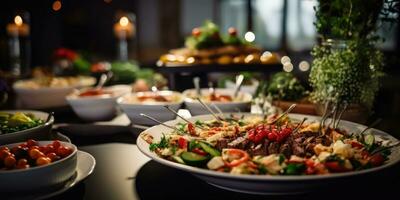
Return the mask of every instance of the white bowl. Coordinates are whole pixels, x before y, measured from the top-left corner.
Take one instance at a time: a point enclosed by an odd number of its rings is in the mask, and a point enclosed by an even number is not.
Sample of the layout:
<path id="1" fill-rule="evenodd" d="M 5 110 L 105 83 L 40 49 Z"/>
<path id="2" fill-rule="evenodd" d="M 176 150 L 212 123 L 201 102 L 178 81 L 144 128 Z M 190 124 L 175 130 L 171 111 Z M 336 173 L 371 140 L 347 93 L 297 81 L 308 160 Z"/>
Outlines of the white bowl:
<path id="1" fill-rule="evenodd" d="M 244 92 L 249 93 L 252 95 L 254 95 L 259 85 L 259 81 L 254 79 L 252 79 L 251 82 L 253 84 L 249 85 L 243 85 L 241 86 L 240 91 Z M 231 81 L 232 80 L 227 80 L 225 83 L 225 87 L 229 89 L 234 89 L 236 86 L 235 82 Z"/>
<path id="2" fill-rule="evenodd" d="M 54 122 L 54 117 L 51 117 L 49 121 L 45 124 L 34 127 L 24 130 L 11 133 L 4 134 L 0 134 L 0 145 L 13 143 L 25 141 L 29 139 L 33 139 L 37 140 L 44 139 L 48 138 L 51 131 L 52 126 Z M 36 117 L 44 121 L 46 121 L 48 117 L 49 114 L 44 112 L 31 110 L 1 110 L 0 112 L 11 113 L 21 112 L 24 113 L 31 113 Z"/>
<path id="3" fill-rule="evenodd" d="M 167 105 L 172 109 L 176 111 L 180 108 L 183 101 L 183 98 L 181 94 L 182 93 L 170 91 L 159 91 L 159 95 L 177 95 L 178 101 L 174 102 L 153 102 L 147 103 L 134 101 L 130 101 L 137 96 L 143 95 L 149 93 L 149 94 L 153 92 L 140 92 L 133 94 L 127 95 L 118 99 L 118 104 L 122 110 L 128 117 L 133 124 L 152 125 L 158 124 L 153 121 L 143 117 L 139 114 L 142 113 L 152 116 L 162 122 L 174 119 L 176 118 L 175 114 L 167 110 L 164 106 Z"/>
<path id="4" fill-rule="evenodd" d="M 65 98 L 67 95 L 71 93 L 74 89 L 83 87 L 88 86 L 94 85 L 96 81 L 94 77 L 81 77 L 79 83 L 75 85 L 66 87 L 49 87 L 35 88 L 31 88 L 25 85 L 31 80 L 21 80 L 14 83 L 13 87 L 16 93 L 17 97 L 18 104 L 17 106 L 22 108 L 37 109 L 56 107 L 64 106 L 67 105 Z"/>
<path id="5" fill-rule="evenodd" d="M 109 120 L 116 116 L 117 99 L 122 96 L 131 92 L 131 86 L 127 85 L 114 85 L 116 86 L 104 87 L 103 90 L 112 92 L 112 95 L 105 95 L 89 96 L 81 97 L 77 95 L 87 89 L 76 90 L 71 94 L 66 97 L 66 99 L 76 114 L 82 119 L 88 121 L 92 121 Z"/>
<path id="6" fill-rule="evenodd" d="M 238 95 L 242 100 L 241 101 L 225 102 L 203 102 L 207 105 L 216 112 L 218 111 L 211 105 L 214 104 L 223 112 L 249 112 L 251 107 L 252 95 L 248 93 L 243 92 L 239 92 Z M 183 92 L 185 105 L 193 116 L 198 115 L 210 114 L 197 100 L 189 97 L 196 96 L 196 89 L 188 89 Z M 233 96 L 234 92 L 233 89 L 217 88 L 215 90 L 217 94 L 228 95 Z M 202 95 L 209 95 L 209 89 L 204 87 L 201 91 Z"/>
<path id="7" fill-rule="evenodd" d="M 48 165 L 38 166 L 26 169 L 4 170 L 0 170 L 0 193 L 11 193 L 15 192 L 30 191 L 48 188 L 58 186 L 66 181 L 73 176 L 76 170 L 77 162 L 77 147 L 71 143 L 61 142 L 61 144 L 70 148 L 73 149 L 73 153 L 68 156 L 67 157 L 49 164 Z M 52 141 L 39 141 L 39 146 L 46 145 L 52 143 Z M 21 143 L 15 143 L 13 144 L 3 145 L 10 148 L 18 145 Z"/>
<path id="8" fill-rule="evenodd" d="M 321 175 L 283 175 L 279 176 L 261 175 L 237 175 L 204 169 L 181 164 L 161 158 L 155 153 L 149 150 L 149 144 L 143 138 L 143 134 L 150 134 L 154 139 L 154 141 L 159 141 L 162 136 L 171 132 L 171 130 L 161 125 L 156 125 L 142 132 L 138 137 L 136 143 L 141 152 L 156 161 L 164 165 L 189 172 L 210 184 L 220 188 L 240 192 L 259 194 L 291 194 L 308 192 L 317 189 L 321 186 L 325 186 L 336 181 L 343 180 L 357 176 L 377 172 L 394 165 L 400 161 L 400 147 L 393 148 L 388 160 L 384 165 L 369 169 L 358 171 Z M 359 132 L 366 126 L 347 121 L 341 120 L 340 127 L 348 131 Z M 376 137 L 391 141 L 395 143 L 399 140 L 381 130 L 371 129 L 371 131 Z M 300 121 L 305 117 L 312 121 L 321 119 L 320 117 L 296 114 L 290 114 L 290 118 L 299 120 Z M 187 119 L 192 122 L 198 120 L 210 120 L 214 118 L 210 115 L 202 115 Z M 173 126 L 183 121 L 181 119 L 166 122 L 167 125 Z M 247 116 L 252 114 L 244 114 Z"/>

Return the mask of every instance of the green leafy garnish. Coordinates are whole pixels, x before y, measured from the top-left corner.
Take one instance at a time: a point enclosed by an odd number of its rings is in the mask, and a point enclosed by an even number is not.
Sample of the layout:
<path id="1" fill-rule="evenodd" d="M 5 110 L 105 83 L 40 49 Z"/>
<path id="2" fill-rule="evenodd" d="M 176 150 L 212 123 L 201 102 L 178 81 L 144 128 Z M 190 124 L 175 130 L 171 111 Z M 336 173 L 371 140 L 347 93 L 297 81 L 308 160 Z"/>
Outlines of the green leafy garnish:
<path id="1" fill-rule="evenodd" d="M 302 174 L 306 167 L 305 166 L 303 163 L 290 163 L 290 165 L 289 163 L 285 169 L 284 174 L 287 175 L 298 175 Z"/>
<path id="2" fill-rule="evenodd" d="M 164 133 L 163 136 L 161 138 L 160 142 L 156 143 L 149 144 L 151 145 L 149 147 L 150 151 L 154 151 L 158 148 L 162 149 L 168 147 L 169 143 L 169 139 L 165 137 Z"/>

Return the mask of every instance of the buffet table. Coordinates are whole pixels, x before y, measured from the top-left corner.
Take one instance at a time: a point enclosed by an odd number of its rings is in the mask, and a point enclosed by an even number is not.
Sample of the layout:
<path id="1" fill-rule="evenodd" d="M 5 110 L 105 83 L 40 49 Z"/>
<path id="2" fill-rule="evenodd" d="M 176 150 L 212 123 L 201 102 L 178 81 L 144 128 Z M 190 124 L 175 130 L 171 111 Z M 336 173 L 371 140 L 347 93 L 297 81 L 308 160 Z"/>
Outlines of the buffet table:
<path id="1" fill-rule="evenodd" d="M 143 130 L 114 125 L 104 125 L 82 124 L 71 112 L 71 116 L 64 114 L 57 123 L 68 122 L 62 126 L 57 130 L 70 137 L 71 141 L 78 146 L 80 150 L 86 151 L 96 158 L 96 166 L 93 173 L 88 178 L 62 194 L 53 197 L 50 199 L 77 199 L 94 200 L 111 199 L 116 200 L 121 199 L 125 200 L 144 199 L 217 199 L 247 199 L 266 199 L 270 198 L 277 199 L 334 199 L 345 198 L 368 199 L 390 197 L 397 195 L 397 189 L 400 184 L 400 166 L 398 165 L 390 169 L 375 174 L 338 181 L 333 185 L 322 188 L 316 188 L 315 192 L 305 194 L 270 196 L 266 196 L 238 193 L 217 188 L 202 181 L 189 173 L 168 167 L 151 160 L 142 154 L 135 145 L 136 137 Z"/>
<path id="2" fill-rule="evenodd" d="M 159 66 L 156 68 L 159 72 L 167 74 L 169 77 L 169 84 L 170 88 L 174 90 L 179 88 L 180 79 L 182 79 L 182 74 L 189 74 L 198 76 L 202 76 L 202 80 L 206 80 L 207 78 L 205 75 L 216 72 L 235 72 L 235 73 L 243 71 L 252 72 L 259 72 L 263 73 L 267 75 L 281 71 L 282 71 L 282 64 L 252 64 L 248 65 L 242 64 L 218 65 L 217 64 L 209 65 L 175 65 Z M 209 81 L 204 81 L 202 82 L 206 83 Z"/>

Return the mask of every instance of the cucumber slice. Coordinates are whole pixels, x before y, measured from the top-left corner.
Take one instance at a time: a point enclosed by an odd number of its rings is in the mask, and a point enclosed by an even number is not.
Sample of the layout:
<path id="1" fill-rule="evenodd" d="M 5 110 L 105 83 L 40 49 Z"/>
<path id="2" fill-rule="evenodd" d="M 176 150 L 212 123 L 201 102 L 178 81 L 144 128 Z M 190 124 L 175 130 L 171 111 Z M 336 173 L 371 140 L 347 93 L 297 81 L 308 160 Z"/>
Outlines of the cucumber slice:
<path id="1" fill-rule="evenodd" d="M 177 162 L 181 164 L 185 164 L 185 163 L 181 157 L 177 156 L 172 156 L 173 159 Z"/>
<path id="2" fill-rule="evenodd" d="M 369 146 L 371 146 L 375 143 L 375 139 L 374 135 L 370 134 L 366 135 L 365 134 L 364 140 L 365 144 Z"/>
<path id="3" fill-rule="evenodd" d="M 200 166 L 205 164 L 209 159 L 209 157 L 208 156 L 204 156 L 191 152 L 183 152 L 181 155 L 182 160 L 187 164 L 189 165 L 196 166 Z"/>
<path id="4" fill-rule="evenodd" d="M 216 156 L 220 156 L 221 154 L 218 150 L 205 143 L 201 142 L 199 143 L 202 149 L 206 152 L 210 154 L 210 155 L 214 157 Z"/>

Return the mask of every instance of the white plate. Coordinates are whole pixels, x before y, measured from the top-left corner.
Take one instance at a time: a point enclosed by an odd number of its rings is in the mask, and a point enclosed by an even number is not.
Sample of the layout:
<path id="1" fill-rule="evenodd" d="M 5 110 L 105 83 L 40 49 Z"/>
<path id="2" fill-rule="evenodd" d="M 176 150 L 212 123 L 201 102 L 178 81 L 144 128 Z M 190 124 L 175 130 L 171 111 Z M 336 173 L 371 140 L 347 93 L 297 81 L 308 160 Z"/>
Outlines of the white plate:
<path id="1" fill-rule="evenodd" d="M 389 167 L 400 161 L 400 147 L 393 148 L 392 153 L 389 157 L 389 161 L 385 164 L 381 166 L 365 170 L 352 172 L 338 173 L 326 175 L 314 175 L 292 176 L 278 176 L 256 175 L 235 175 L 198 168 L 176 163 L 159 157 L 159 156 L 149 150 L 149 145 L 141 136 L 145 133 L 152 135 L 157 142 L 160 139 L 163 133 L 168 133 L 172 130 L 161 125 L 157 125 L 152 127 L 141 133 L 137 140 L 137 146 L 143 153 L 161 164 L 189 172 L 210 184 L 225 189 L 240 192 L 259 194 L 286 194 L 303 193 L 317 188 L 325 184 L 329 184 L 340 179 L 341 180 L 351 177 L 376 172 Z M 366 126 L 342 120 L 340 123 L 340 127 L 346 130 L 356 132 L 361 132 Z M 384 138 L 393 142 L 397 142 L 398 140 L 387 133 L 376 129 L 370 129 L 370 132 L 374 134 L 377 137 Z M 300 120 L 307 116 L 308 121 L 318 120 L 319 117 L 307 115 L 294 114 L 290 114 L 290 118 Z M 189 121 L 195 122 L 197 120 L 208 120 L 212 119 L 212 115 L 201 115 L 189 119 Z M 165 123 L 169 125 L 173 125 L 182 120 L 174 120 Z M 248 115 L 252 114 L 244 114 Z"/>
<path id="2" fill-rule="evenodd" d="M 86 152 L 78 150 L 77 155 L 77 167 L 75 175 L 69 180 L 65 183 L 65 185 L 55 190 L 51 191 L 42 191 L 37 193 L 25 194 L 10 197 L 10 199 L 27 200 L 27 199 L 31 200 L 35 200 L 46 199 L 60 194 L 66 191 L 74 186 L 89 176 L 93 171 L 95 167 L 96 163 L 96 161 L 94 157 L 90 154 Z"/>

